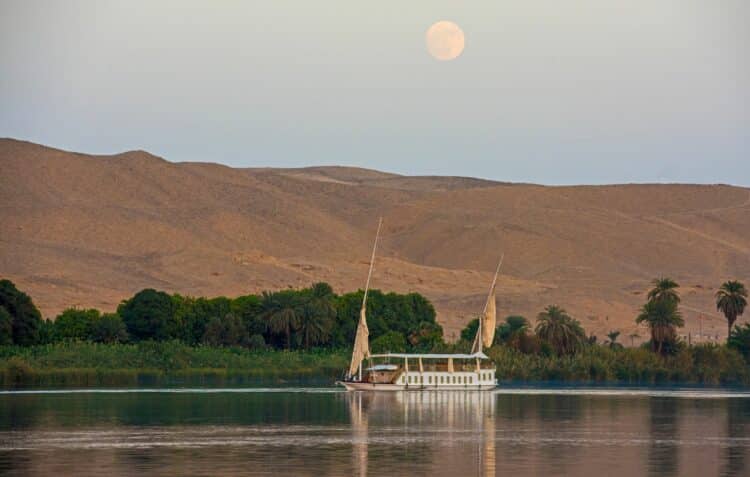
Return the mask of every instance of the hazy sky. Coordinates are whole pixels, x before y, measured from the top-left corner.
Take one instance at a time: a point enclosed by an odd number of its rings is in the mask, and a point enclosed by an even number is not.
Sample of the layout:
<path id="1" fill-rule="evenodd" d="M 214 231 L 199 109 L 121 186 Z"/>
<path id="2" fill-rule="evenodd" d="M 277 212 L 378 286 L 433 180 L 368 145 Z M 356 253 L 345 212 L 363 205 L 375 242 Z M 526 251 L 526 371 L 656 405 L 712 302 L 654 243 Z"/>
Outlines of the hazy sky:
<path id="1" fill-rule="evenodd" d="M 212 161 L 237 166 L 353 165 L 411 174 L 462 175 L 553 184 L 669 181 L 750 185 L 750 2 L 746 0 L 613 0 L 405 1 L 299 0 L 175 2 L 143 1 L 61 1 L 0 0 L 0 137 L 13 137 L 83 152 L 110 153 L 142 148 L 173 161 Z M 427 27 L 439 20 L 454 20 L 465 32 L 466 49 L 457 60 L 441 63 L 427 54 L 424 38 Z"/>

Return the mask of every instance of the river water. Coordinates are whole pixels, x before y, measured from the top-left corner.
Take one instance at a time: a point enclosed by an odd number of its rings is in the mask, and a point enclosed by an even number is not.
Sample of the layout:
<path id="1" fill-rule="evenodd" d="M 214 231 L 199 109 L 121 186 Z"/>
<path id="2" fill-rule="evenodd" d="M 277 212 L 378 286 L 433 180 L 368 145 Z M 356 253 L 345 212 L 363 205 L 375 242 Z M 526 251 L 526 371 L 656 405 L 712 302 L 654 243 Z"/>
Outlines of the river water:
<path id="1" fill-rule="evenodd" d="M 0 475 L 164 475 L 168 476 L 215 475 L 375 476 L 418 475 L 593 475 L 625 476 L 646 475 L 750 475 L 750 394 L 743 392 L 575 389 L 503 389 L 493 392 L 346 393 L 330 388 L 206 389 L 0 392 Z"/>

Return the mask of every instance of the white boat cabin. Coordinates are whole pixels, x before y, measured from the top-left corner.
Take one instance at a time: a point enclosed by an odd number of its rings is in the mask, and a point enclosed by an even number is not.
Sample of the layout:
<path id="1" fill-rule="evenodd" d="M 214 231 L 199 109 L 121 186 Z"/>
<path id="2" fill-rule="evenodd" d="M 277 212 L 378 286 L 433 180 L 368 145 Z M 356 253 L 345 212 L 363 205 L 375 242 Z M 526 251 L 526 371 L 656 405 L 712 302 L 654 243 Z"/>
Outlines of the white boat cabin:
<path id="1" fill-rule="evenodd" d="M 343 383 L 349 390 L 479 390 L 494 389 L 496 385 L 495 368 L 487 356 L 480 352 L 472 354 L 422 354 L 390 353 L 370 355 L 366 360 L 369 364 L 359 371 L 358 375 Z"/>

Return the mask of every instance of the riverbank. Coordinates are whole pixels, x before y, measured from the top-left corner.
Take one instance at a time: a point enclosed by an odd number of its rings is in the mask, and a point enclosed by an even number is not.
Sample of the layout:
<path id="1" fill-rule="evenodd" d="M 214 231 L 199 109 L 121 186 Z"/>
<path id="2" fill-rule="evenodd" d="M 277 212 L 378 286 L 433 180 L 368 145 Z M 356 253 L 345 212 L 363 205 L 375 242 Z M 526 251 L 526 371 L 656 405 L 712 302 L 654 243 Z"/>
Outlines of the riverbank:
<path id="1" fill-rule="evenodd" d="M 498 380 L 517 382 L 549 382 L 578 384 L 603 383 L 638 385 L 697 385 L 720 386 L 750 386 L 750 367 L 739 352 L 722 345 L 702 345 L 687 347 L 670 356 L 660 356 L 644 348 L 612 348 L 594 345 L 585 348 L 574 355 L 563 355 L 523 354 L 511 348 L 496 346 L 486 351 L 497 367 Z"/>
<path id="2" fill-rule="evenodd" d="M 66 342 L 28 347 L 0 346 L 0 388 L 144 386 L 210 386 L 306 383 L 331 384 L 348 365 L 349 350 L 322 350 L 304 351 L 250 350 L 243 348 L 198 346 L 194 347 L 173 341 L 110 345 L 82 342 Z M 486 352 L 497 366 L 497 376 L 500 382 L 548 382 L 583 384 L 750 386 L 750 367 L 740 354 L 724 346 L 688 346 L 673 356 L 661 357 L 645 349 L 612 349 L 602 346 L 590 346 L 575 355 L 568 356 L 525 354 L 504 346 L 494 346 Z"/>
<path id="3" fill-rule="evenodd" d="M 84 342 L 69 342 L 27 347 L 0 346 L 0 385 L 4 388 L 33 387 L 76 387 L 162 385 L 239 385 L 251 383 L 283 383 L 290 380 L 301 382 L 313 380 L 331 382 L 338 377 L 348 364 L 348 351 L 284 351 L 268 350 L 258 351 L 237 347 L 189 346 L 172 340 L 172 342 L 144 342 L 136 344 L 100 344 Z"/>

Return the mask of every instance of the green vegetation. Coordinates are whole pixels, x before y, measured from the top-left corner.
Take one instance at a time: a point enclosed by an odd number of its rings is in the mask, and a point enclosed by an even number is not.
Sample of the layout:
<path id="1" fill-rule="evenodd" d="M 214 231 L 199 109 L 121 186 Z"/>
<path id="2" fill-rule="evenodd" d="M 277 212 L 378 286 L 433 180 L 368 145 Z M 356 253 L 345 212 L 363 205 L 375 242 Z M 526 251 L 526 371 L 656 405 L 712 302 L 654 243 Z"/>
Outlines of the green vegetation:
<path id="1" fill-rule="evenodd" d="M 362 291 L 338 295 L 324 282 L 299 290 L 291 289 L 233 298 L 182 297 L 147 288 L 121 303 L 116 313 L 102 313 L 97 310 L 72 308 L 62 312 L 55 321 L 43 320 L 30 298 L 5 279 L 0 284 L 0 386 L 91 386 L 186 382 L 204 384 L 252 383 L 260 379 L 285 380 L 309 377 L 331 382 L 346 368 L 361 306 Z M 723 385 L 750 385 L 750 325 L 732 327 L 727 345 L 688 345 L 678 339 L 677 329 L 684 324 L 680 312 L 679 284 L 668 278 L 657 279 L 635 321 L 648 327 L 651 339 L 640 348 L 625 348 L 617 341 L 621 331 L 612 330 L 600 346 L 594 336 L 587 337 L 579 322 L 558 305 L 547 306 L 537 317 L 534 328 L 523 316 L 511 315 L 497 326 L 494 345 L 485 352 L 497 363 L 499 380 L 698 384 Z M 445 343 L 431 304 L 422 295 L 385 293 L 373 289 L 368 300 L 368 319 L 372 352 L 468 352 L 479 322 L 471 320 L 456 343 Z M 726 282 L 717 294 L 717 306 L 735 319 L 744 312 L 746 291 L 740 282 Z"/>
<path id="2" fill-rule="evenodd" d="M 95 386 L 153 384 L 176 382 L 224 384 L 256 382 L 260 380 L 280 381 L 303 378 L 324 378 L 329 382 L 339 376 L 348 363 L 349 355 L 347 350 L 278 351 L 272 350 L 255 351 L 240 347 L 189 346 L 178 341 L 145 341 L 134 344 L 105 344 L 76 341 L 67 341 L 27 347 L 13 346 L 0 346 L 0 385 L 4 387 L 29 386 Z"/>
<path id="3" fill-rule="evenodd" d="M 42 320 L 41 315 L 29 296 L 18 290 L 12 282 L 8 280 L 0 280 L 0 308 L 3 308 L 11 317 L 11 341 L 16 344 L 23 345 L 32 345 L 39 341 L 39 330 Z M 4 338 L 0 338 L 7 341 L 7 330 Z"/>
<path id="4" fill-rule="evenodd" d="M 358 323 L 363 291 L 337 296 L 327 283 L 316 283 L 309 288 L 284 290 L 234 298 L 221 297 L 211 298 L 172 295 L 152 289 L 145 289 L 119 304 L 116 313 L 102 313 L 98 310 L 71 308 L 65 310 L 53 321 L 41 319 L 41 315 L 29 297 L 20 291 L 8 279 L 0 282 L 0 345 L 12 344 L 26 346 L 72 341 L 85 341 L 99 343 L 138 343 L 146 341 L 178 341 L 191 346 L 241 347 L 254 350 L 282 350 L 342 349 L 351 346 Z M 411 351 L 428 350 L 443 343 L 443 329 L 436 323 L 434 307 L 423 297 L 415 293 L 403 295 L 372 290 L 369 295 L 367 310 L 371 341 L 387 335 L 390 339 L 382 341 Z"/>
<path id="5" fill-rule="evenodd" d="M 717 309 L 725 315 L 728 325 L 728 336 L 731 336 L 733 326 L 737 318 L 743 314 L 746 307 L 748 294 L 747 290 L 743 284 L 737 281 L 726 281 L 716 293 L 716 301 Z"/>
<path id="6" fill-rule="evenodd" d="M 746 324 L 743 326 L 738 326 L 733 329 L 728 339 L 728 347 L 738 351 L 750 364 L 750 324 Z"/>
<path id="7" fill-rule="evenodd" d="M 538 337 L 548 343 L 555 351 L 558 355 L 573 354 L 582 348 L 586 340 L 585 333 L 579 322 L 568 315 L 565 310 L 555 305 L 551 305 L 538 315 L 535 330 Z"/>
<path id="8" fill-rule="evenodd" d="M 740 353 L 729 347 L 712 344 L 684 347 L 671 356 L 661 356 L 646 348 L 628 348 L 616 349 L 605 346 L 591 346 L 583 348 L 576 355 L 536 354 L 527 354 L 508 347 L 496 346 L 487 351 L 488 356 L 496 363 L 498 379 L 509 381 L 541 381 L 594 383 L 661 384 L 746 385 L 750 385 L 750 369 Z"/>
<path id="9" fill-rule="evenodd" d="M 654 350 L 660 354 L 670 352 L 677 342 L 677 337 L 676 328 L 684 326 L 684 322 L 678 309 L 677 302 L 672 300 L 651 300 L 644 305 L 636 320 L 638 324 L 646 324 L 650 332 L 651 338 L 651 344 Z"/>

